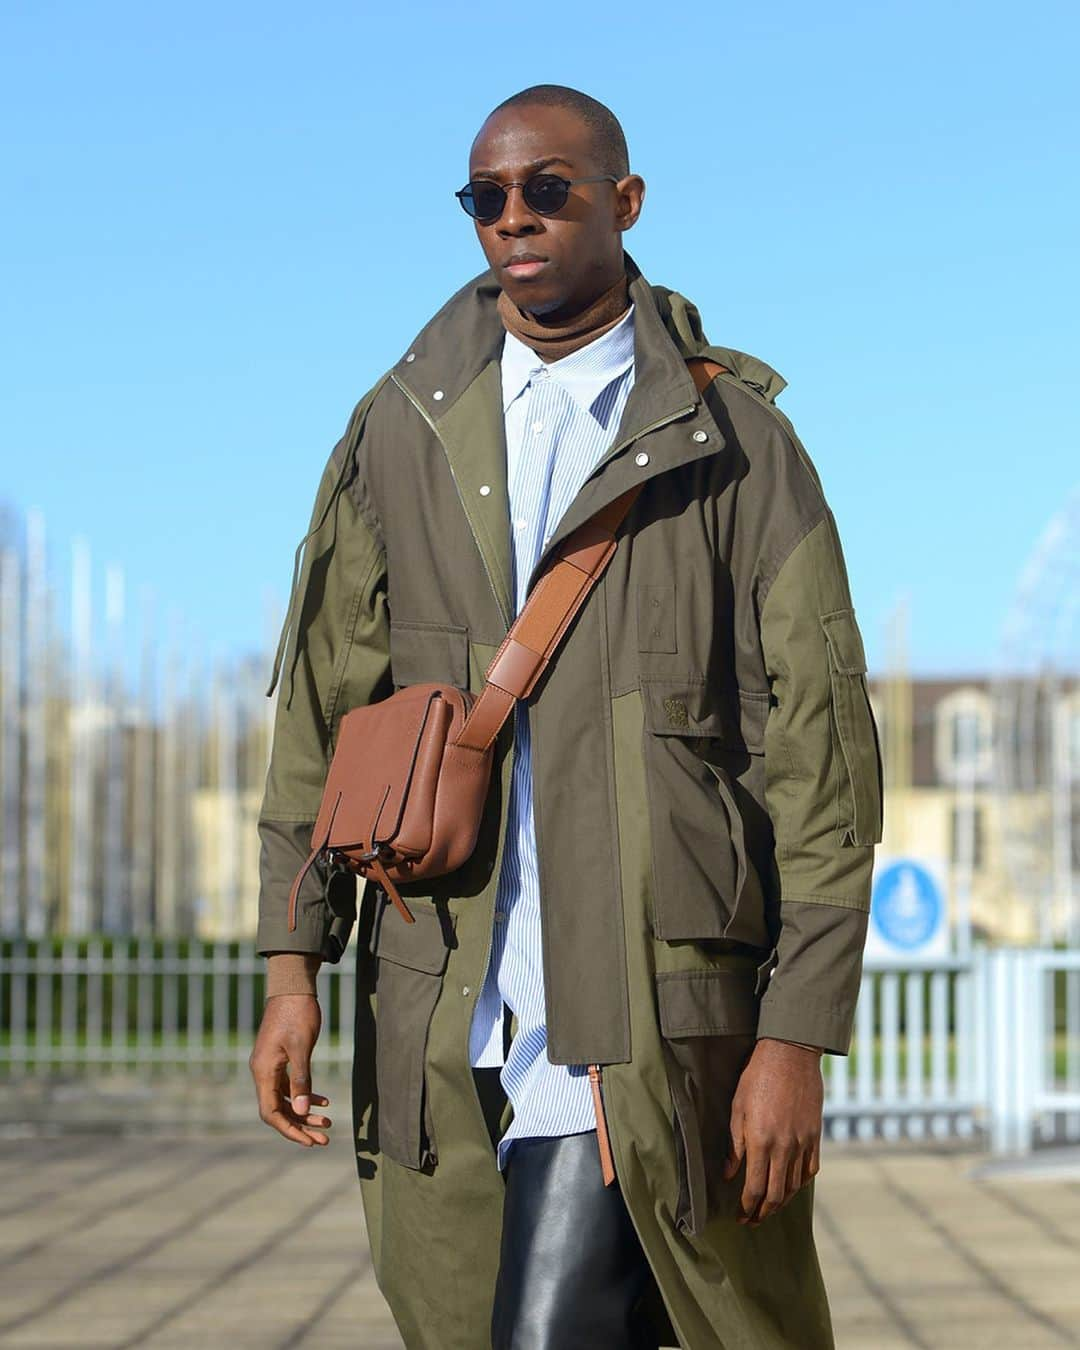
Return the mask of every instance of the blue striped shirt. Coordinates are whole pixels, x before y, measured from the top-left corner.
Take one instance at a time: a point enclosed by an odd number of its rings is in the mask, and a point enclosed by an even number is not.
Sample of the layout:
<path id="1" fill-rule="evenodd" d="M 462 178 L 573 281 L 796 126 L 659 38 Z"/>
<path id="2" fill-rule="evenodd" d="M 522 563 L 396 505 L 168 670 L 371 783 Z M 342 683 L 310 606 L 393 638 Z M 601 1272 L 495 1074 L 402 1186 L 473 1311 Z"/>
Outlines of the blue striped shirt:
<path id="1" fill-rule="evenodd" d="M 532 798 L 530 729 L 525 701 L 516 702 L 515 745 L 503 856 L 498 885 L 490 962 L 470 1027 L 470 1062 L 477 1067 L 501 1066 L 500 1080 L 513 1108 L 513 1120 L 498 1145 L 498 1166 L 503 1169 L 514 1138 L 572 1134 L 596 1128 L 591 1093 L 585 1065 L 554 1065 L 548 1060 L 541 944 L 541 907 Z M 509 332 L 505 338 L 501 367 L 516 614 L 521 610 L 528 581 L 546 543 L 593 467 L 611 447 L 634 379 L 634 317 L 632 308 L 610 331 L 563 359 L 547 364 Z M 504 1061 L 504 1004 L 517 1015 L 516 1031 Z"/>

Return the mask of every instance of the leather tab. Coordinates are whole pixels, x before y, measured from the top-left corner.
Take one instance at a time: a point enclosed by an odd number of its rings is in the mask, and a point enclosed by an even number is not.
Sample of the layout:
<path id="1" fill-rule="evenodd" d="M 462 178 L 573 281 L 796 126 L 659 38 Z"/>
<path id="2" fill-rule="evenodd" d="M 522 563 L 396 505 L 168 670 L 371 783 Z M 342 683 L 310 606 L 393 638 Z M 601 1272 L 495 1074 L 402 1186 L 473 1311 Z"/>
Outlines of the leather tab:
<path id="1" fill-rule="evenodd" d="M 321 811 L 311 839 L 312 851 L 294 879 L 290 892 L 288 907 L 288 932 L 294 932 L 296 927 L 296 914 L 299 890 L 304 879 L 320 854 L 327 846 L 342 796 L 340 790 L 334 798 L 328 819 L 323 824 Z"/>
<path id="2" fill-rule="evenodd" d="M 601 1067 L 596 1064 L 590 1064 L 588 1070 L 597 1126 L 597 1135 L 604 1187 L 611 1185 L 616 1179 L 613 1157 L 601 1092 Z"/>
<path id="3" fill-rule="evenodd" d="M 509 637 L 502 645 L 485 673 L 487 681 L 517 698 L 525 697 L 545 663 L 543 655 Z"/>
<path id="4" fill-rule="evenodd" d="M 299 889 L 304 879 L 323 849 L 321 843 L 313 849 L 294 879 L 290 892 L 288 906 L 288 931 L 293 932 L 296 928 L 296 915 Z"/>
<path id="5" fill-rule="evenodd" d="M 414 923 L 415 919 L 388 875 L 385 868 L 377 857 L 369 864 L 379 883 L 407 923 Z"/>
<path id="6" fill-rule="evenodd" d="M 564 540 L 558 552 L 560 558 L 576 567 L 587 575 L 599 574 L 607 560 L 606 554 L 614 549 L 614 536 L 610 531 L 596 527 L 594 521 L 590 520 L 584 524 L 566 540 Z"/>

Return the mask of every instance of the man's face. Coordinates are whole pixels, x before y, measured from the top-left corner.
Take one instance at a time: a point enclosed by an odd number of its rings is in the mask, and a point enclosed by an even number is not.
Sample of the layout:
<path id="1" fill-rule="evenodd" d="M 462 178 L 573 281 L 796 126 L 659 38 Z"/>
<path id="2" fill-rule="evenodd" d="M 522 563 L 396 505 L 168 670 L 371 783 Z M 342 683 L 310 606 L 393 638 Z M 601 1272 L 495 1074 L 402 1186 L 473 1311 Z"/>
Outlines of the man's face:
<path id="1" fill-rule="evenodd" d="M 526 205 L 520 187 L 510 188 L 501 217 L 489 225 L 475 222 L 476 231 L 490 267 L 511 301 L 526 312 L 555 321 L 574 315 L 615 284 L 624 270 L 621 234 L 638 220 L 645 186 L 637 175 L 629 175 L 616 183 L 605 181 L 572 186 L 566 205 L 553 215 L 538 214 Z M 567 109 L 539 105 L 510 108 L 489 117 L 473 144 L 469 165 L 469 179 L 488 179 L 503 185 L 522 182 L 542 171 L 573 179 L 605 173 L 609 166 L 599 163 L 588 127 Z"/>

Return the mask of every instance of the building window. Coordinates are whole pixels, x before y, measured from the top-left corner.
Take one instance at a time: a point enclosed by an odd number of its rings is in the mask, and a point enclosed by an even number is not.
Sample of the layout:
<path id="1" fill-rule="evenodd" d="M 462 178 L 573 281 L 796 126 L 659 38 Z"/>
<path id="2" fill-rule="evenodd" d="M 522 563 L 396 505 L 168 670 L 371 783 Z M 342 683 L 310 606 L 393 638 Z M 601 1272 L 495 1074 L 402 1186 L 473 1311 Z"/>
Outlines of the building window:
<path id="1" fill-rule="evenodd" d="M 935 711 L 935 765 L 939 782 L 951 785 L 986 784 L 991 777 L 993 713 L 991 700 L 983 690 L 970 688 L 957 690 L 942 699 Z"/>

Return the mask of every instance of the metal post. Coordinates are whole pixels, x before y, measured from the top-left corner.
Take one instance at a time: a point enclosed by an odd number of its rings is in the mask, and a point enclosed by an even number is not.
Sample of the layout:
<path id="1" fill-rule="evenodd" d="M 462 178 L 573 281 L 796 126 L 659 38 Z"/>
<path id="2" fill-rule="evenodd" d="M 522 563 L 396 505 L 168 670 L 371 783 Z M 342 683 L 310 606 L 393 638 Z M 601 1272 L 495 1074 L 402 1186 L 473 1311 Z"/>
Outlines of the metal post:
<path id="1" fill-rule="evenodd" d="M 0 551 L 0 806 L 2 834 L 2 861 L 0 865 L 0 930 L 11 937 L 22 931 L 21 879 L 22 847 L 21 815 L 22 811 L 21 645 L 22 629 L 21 609 L 22 577 L 21 559 L 15 547 L 11 544 Z"/>

